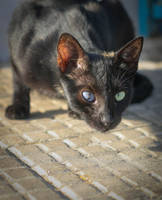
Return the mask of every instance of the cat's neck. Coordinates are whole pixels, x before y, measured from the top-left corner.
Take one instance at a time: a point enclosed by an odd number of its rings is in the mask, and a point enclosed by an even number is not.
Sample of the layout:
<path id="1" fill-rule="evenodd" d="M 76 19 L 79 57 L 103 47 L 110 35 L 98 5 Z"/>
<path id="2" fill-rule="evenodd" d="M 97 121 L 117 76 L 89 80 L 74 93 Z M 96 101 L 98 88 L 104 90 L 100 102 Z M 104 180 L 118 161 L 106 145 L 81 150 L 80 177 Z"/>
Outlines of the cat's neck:
<path id="1" fill-rule="evenodd" d="M 66 32 L 71 34 L 72 35 L 78 40 L 80 44 L 86 52 L 89 52 L 99 54 L 102 52 L 102 48 L 104 50 L 102 46 L 103 43 L 101 37 L 98 37 L 97 33 L 92 29 L 90 27 L 90 29 L 92 33 L 90 34 L 88 29 L 89 25 L 89 23 L 85 21 L 84 16 L 80 15 L 82 16 L 80 19 L 80 27 L 78 23 L 77 29 L 73 24 L 76 24 L 76 22 L 71 15 L 72 14 L 66 13 L 66 21 L 65 18 L 61 21 L 64 21 L 63 28 L 62 32 Z M 77 17 L 77 14 L 76 15 Z"/>

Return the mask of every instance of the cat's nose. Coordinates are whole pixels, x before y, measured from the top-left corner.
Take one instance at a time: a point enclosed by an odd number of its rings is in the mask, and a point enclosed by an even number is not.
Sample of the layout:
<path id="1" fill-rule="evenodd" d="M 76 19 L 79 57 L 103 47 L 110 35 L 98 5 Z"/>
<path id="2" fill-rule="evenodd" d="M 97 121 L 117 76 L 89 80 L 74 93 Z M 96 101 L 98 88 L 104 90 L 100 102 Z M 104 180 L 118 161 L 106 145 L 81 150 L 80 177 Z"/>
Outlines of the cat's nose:
<path id="1" fill-rule="evenodd" d="M 104 125 L 105 126 L 109 126 L 112 122 L 112 116 L 108 113 L 106 114 L 101 114 L 100 117 L 101 121 Z"/>

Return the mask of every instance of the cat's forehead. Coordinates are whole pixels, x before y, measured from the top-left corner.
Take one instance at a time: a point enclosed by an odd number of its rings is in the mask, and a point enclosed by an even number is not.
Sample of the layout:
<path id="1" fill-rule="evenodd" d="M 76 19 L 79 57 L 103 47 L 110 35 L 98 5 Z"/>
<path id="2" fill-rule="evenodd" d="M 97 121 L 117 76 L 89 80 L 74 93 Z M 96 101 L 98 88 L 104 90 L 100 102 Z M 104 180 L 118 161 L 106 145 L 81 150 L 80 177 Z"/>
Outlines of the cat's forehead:
<path id="1" fill-rule="evenodd" d="M 107 86 L 107 83 L 109 79 L 111 79 L 112 74 L 113 62 L 114 58 L 112 56 L 108 57 L 110 56 L 99 56 L 94 59 L 91 59 L 92 71 L 92 72 L 96 79 L 98 84 L 100 87 Z"/>
<path id="2" fill-rule="evenodd" d="M 124 81 L 128 78 L 124 75 L 125 73 L 121 67 L 120 68 L 121 62 L 115 56 L 115 54 L 111 52 L 112 53 L 107 53 L 104 55 L 100 56 L 96 56 L 95 59 L 91 59 L 92 70 L 92 74 L 93 76 L 96 80 L 96 84 L 99 89 L 104 92 L 105 91 L 113 91 L 115 92 L 127 87 L 127 81 Z"/>
<path id="3" fill-rule="evenodd" d="M 96 55 L 90 56 L 90 64 L 92 65 L 93 69 L 93 71 L 97 72 L 95 73 L 99 72 L 103 72 L 105 69 L 106 68 L 112 67 L 110 66 L 113 64 L 114 56 L 111 56 L 114 54 L 111 54 L 111 55 L 105 52 L 104 53 L 100 55 Z"/>

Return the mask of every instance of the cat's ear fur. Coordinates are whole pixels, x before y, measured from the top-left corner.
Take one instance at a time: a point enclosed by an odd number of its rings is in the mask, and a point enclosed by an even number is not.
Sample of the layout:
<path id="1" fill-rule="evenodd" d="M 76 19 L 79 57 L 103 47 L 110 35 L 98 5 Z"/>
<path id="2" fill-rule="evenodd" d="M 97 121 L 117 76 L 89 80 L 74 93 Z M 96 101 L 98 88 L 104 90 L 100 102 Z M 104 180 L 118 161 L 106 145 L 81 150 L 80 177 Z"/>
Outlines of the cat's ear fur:
<path id="1" fill-rule="evenodd" d="M 125 70 L 130 74 L 136 75 L 135 74 L 138 68 L 138 63 L 140 55 L 142 50 L 143 44 L 143 37 L 138 37 L 128 43 L 118 51 L 116 53 L 116 57 L 120 62 L 120 66 L 118 66 Z"/>
<path id="2" fill-rule="evenodd" d="M 77 68 L 80 68 L 80 70 L 87 70 L 85 69 L 87 65 L 86 66 L 87 57 L 83 49 L 77 40 L 71 35 L 67 33 L 63 33 L 60 37 L 58 42 L 57 51 L 57 62 L 61 72 L 64 73 L 70 73 Z"/>
<path id="3" fill-rule="evenodd" d="M 133 40 L 129 42 L 117 52 L 117 56 L 121 58 L 124 62 L 129 63 L 134 62 L 138 62 L 142 49 L 143 45 L 143 37 L 140 37 L 136 38 Z"/>

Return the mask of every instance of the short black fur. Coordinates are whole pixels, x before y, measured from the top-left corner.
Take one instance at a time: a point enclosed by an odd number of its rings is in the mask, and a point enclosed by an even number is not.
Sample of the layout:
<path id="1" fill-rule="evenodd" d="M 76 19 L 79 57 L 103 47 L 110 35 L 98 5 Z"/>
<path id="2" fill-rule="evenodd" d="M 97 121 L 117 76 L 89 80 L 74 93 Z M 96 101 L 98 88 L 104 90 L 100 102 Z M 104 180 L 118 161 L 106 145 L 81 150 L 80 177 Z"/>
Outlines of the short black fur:
<path id="1" fill-rule="evenodd" d="M 101 131 L 106 131 L 113 128 L 120 122 L 122 114 L 132 100 L 132 103 L 140 102 L 151 94 L 153 87 L 150 81 L 144 76 L 136 73 L 140 54 L 142 49 L 143 41 L 141 37 L 134 39 L 134 31 L 130 20 L 126 12 L 121 4 L 118 0 L 104 0 L 100 1 L 94 0 L 29 0 L 22 3 L 15 11 L 9 27 L 9 43 L 11 59 L 13 70 L 14 92 L 12 105 L 6 109 L 6 116 L 11 119 L 21 119 L 28 118 L 30 114 L 30 89 L 44 90 L 54 95 L 58 86 L 63 88 L 69 107 L 69 115 L 83 119 L 91 126 Z M 124 99 L 117 101 L 116 95 L 124 95 Z"/>

